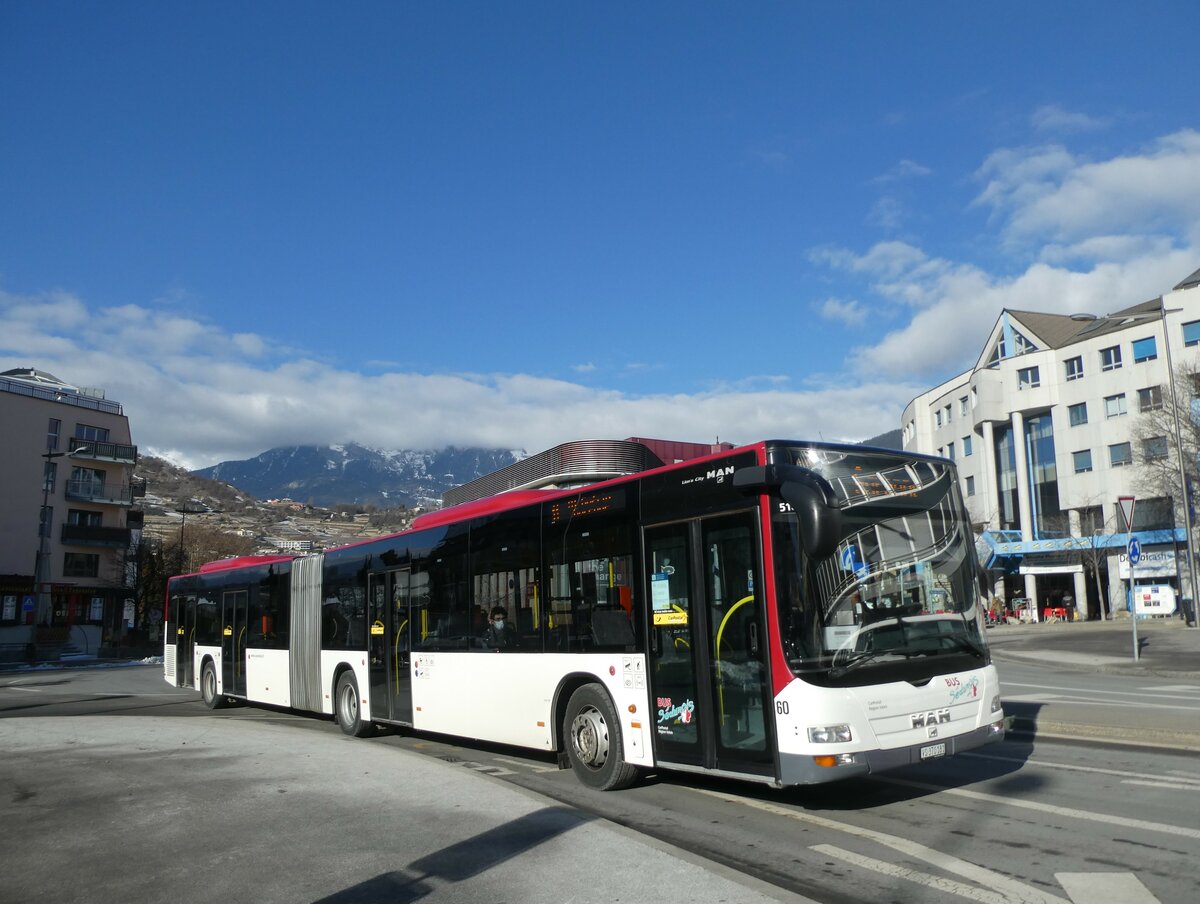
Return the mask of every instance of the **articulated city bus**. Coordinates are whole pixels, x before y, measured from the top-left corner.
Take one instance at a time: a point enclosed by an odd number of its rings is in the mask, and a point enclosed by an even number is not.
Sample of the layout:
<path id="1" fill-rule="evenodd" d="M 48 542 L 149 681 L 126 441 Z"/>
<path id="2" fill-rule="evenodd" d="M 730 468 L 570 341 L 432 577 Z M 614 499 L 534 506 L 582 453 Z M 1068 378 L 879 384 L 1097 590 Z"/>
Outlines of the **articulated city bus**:
<path id="1" fill-rule="evenodd" d="M 210 708 L 235 700 L 333 715 L 345 733 L 362 737 L 381 725 L 555 752 L 587 785 L 606 790 L 627 786 L 645 769 L 705 772 L 784 786 L 824 782 L 937 759 L 1003 738 L 998 679 L 984 637 L 978 565 L 952 462 L 943 459 L 843 444 L 769 441 L 570 490 L 516 490 L 420 516 L 408 531 L 306 557 L 251 557 L 216 563 L 169 582 L 164 676 L 170 684 L 197 688 Z M 508 626 L 488 631 L 497 608 Z"/>

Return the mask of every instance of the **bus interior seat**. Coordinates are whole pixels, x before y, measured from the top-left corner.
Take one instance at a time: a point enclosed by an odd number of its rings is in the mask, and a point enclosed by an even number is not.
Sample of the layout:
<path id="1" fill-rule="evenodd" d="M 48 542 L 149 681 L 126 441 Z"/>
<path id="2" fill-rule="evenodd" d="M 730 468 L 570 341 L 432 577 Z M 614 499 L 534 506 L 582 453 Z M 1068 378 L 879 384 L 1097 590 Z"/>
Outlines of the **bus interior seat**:
<path id="1" fill-rule="evenodd" d="M 614 609 L 596 609 L 592 611 L 591 630 L 593 643 L 598 647 L 621 647 L 632 646 L 636 643 L 633 627 L 624 609 L 616 608 Z"/>

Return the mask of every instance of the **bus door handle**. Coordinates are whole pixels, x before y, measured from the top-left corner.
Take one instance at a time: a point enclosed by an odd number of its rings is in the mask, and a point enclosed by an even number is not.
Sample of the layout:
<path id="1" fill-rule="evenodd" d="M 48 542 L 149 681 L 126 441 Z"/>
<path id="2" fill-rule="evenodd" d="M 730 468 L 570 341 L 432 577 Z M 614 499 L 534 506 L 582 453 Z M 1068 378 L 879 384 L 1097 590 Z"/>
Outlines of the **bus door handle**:
<path id="1" fill-rule="evenodd" d="M 757 621 L 753 620 L 748 622 L 748 635 L 749 647 L 751 654 L 757 656 L 759 652 L 758 631 Z"/>

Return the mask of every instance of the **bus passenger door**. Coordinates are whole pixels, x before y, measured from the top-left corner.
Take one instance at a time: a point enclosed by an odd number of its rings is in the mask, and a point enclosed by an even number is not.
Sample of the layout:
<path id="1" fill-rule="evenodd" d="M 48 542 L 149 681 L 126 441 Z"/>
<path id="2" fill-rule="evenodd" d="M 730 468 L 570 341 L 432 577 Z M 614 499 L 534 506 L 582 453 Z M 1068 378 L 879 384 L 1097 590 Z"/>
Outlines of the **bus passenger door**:
<path id="1" fill-rule="evenodd" d="M 195 682 L 194 669 L 194 658 L 196 619 L 196 599 L 194 595 L 179 597 L 172 601 L 174 613 L 174 628 L 176 635 L 176 687 L 193 687 Z"/>
<path id="2" fill-rule="evenodd" d="M 729 772 L 771 776 L 774 771 L 770 729 L 764 610 L 756 513 L 748 512 L 697 519 L 645 530 L 645 554 L 650 598 L 651 642 L 650 676 L 655 727 L 656 757 L 661 763 L 698 766 Z"/>
<path id="3" fill-rule="evenodd" d="M 392 703 L 393 720 L 411 725 L 413 718 L 411 663 L 411 649 L 412 614 L 410 605 L 412 585 L 410 571 L 404 570 L 393 573 L 390 614 L 388 623 L 390 643 L 389 659 L 390 695 Z"/>
<path id="4" fill-rule="evenodd" d="M 368 575 L 368 607 L 367 611 L 369 696 L 372 718 L 387 720 L 391 718 L 388 689 L 388 632 L 386 622 L 388 616 L 389 586 L 391 576 L 388 572 Z"/>
<path id="5" fill-rule="evenodd" d="M 223 693 L 244 696 L 246 692 L 246 651 L 248 604 L 248 590 L 224 592 L 222 603 L 222 669 Z"/>
<path id="6" fill-rule="evenodd" d="M 409 627 L 410 575 L 408 569 L 369 575 L 368 601 L 370 697 L 372 718 L 412 723 Z"/>

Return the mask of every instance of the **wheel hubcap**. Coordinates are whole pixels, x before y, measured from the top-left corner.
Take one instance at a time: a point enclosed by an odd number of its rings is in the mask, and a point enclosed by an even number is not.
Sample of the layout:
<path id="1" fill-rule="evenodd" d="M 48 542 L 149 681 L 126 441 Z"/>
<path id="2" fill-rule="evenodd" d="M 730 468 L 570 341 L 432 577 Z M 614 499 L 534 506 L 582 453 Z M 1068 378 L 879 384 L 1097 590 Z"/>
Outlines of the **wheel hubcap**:
<path id="1" fill-rule="evenodd" d="M 606 723 L 598 710 L 589 706 L 580 712 L 572 721 L 572 735 L 574 748 L 580 760 L 585 764 L 594 768 L 602 767 L 608 758 L 609 750 L 609 737 Z"/>

